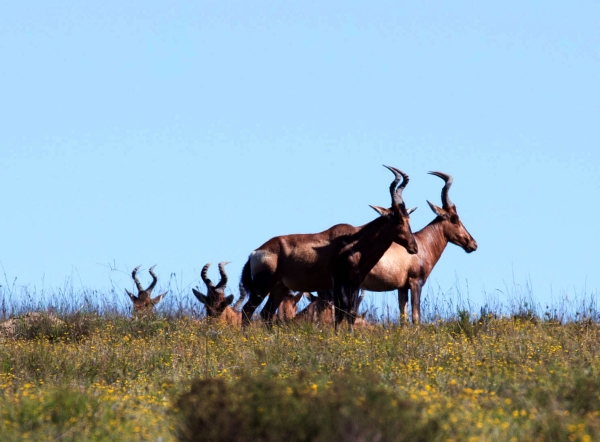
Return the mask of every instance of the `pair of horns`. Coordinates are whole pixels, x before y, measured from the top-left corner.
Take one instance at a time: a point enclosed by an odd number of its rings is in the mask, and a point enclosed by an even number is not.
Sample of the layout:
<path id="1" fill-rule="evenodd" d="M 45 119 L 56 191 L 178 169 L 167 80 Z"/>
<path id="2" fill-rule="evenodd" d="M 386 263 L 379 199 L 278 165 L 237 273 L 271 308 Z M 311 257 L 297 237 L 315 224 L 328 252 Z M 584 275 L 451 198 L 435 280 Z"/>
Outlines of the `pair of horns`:
<path id="1" fill-rule="evenodd" d="M 401 210 L 403 210 L 404 214 L 407 215 L 404 203 L 402 197 L 402 192 L 408 183 L 409 182 L 409 178 L 407 174 L 394 167 L 384 165 L 387 169 L 394 173 L 395 177 L 394 181 L 390 184 L 390 192 L 392 199 L 394 205 L 398 205 Z"/>
<path id="2" fill-rule="evenodd" d="M 409 181 L 408 175 L 396 168 L 383 165 L 395 174 L 395 178 L 390 187 L 390 192 L 394 203 L 401 207 L 405 206 L 402 199 L 402 190 L 405 188 Z M 451 175 L 437 171 L 430 171 L 429 174 L 436 176 L 444 180 L 445 184 L 441 193 L 442 204 L 444 209 L 448 209 L 454 206 L 448 195 L 451 186 L 453 182 L 453 178 Z M 398 184 L 402 178 L 402 182 L 399 186 Z"/>
<path id="3" fill-rule="evenodd" d="M 210 262 L 203 267 L 201 273 L 201 277 L 208 289 L 214 291 L 219 290 L 223 290 L 226 286 L 228 279 L 227 275 L 225 271 L 224 266 L 230 262 L 220 262 L 218 265 L 219 270 L 221 279 L 216 286 L 213 283 L 208 277 L 207 274 L 209 268 L 212 263 Z"/>
<path id="4" fill-rule="evenodd" d="M 140 282 L 137 277 L 137 273 L 141 265 L 139 265 L 133 269 L 132 273 L 132 277 L 136 285 L 136 287 L 139 293 L 146 292 L 150 294 L 156 285 L 157 281 L 157 277 L 153 270 L 155 266 L 150 267 L 149 272 L 153 279 L 150 285 L 144 290 Z"/>

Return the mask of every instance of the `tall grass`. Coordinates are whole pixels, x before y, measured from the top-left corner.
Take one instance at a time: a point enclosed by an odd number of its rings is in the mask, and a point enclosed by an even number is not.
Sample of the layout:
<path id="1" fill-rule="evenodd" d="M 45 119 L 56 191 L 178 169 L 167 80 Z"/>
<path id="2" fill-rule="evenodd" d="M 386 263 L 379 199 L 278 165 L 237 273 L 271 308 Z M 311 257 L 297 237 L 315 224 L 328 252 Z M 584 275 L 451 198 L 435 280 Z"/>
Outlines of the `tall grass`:
<path id="1" fill-rule="evenodd" d="M 112 316 L 127 316 L 131 313 L 132 303 L 123 288 L 113 286 L 102 291 L 84 287 L 75 289 L 72 280 L 66 280 L 62 287 L 50 291 L 27 285 L 19 285 L 16 279 L 0 286 L 0 320 L 34 311 L 48 311 L 63 315 L 78 313 L 83 313 Z M 172 317 L 197 316 L 202 314 L 202 310 L 196 299 L 191 294 L 190 286 L 181 287 L 174 274 L 166 287 L 157 286 L 154 291 L 158 293 L 167 292 L 167 296 L 160 302 L 157 309 L 162 315 Z"/>
<path id="2" fill-rule="evenodd" d="M 258 324 L 245 331 L 191 318 L 203 316 L 187 290 L 169 294 L 153 316 L 130 319 L 128 298 L 117 289 L 102 294 L 92 290 L 72 291 L 68 286 L 53 293 L 39 293 L 29 287 L 0 286 L 2 315 L 6 317 L 30 310 L 50 311 L 65 321 L 64 326 L 26 326 L 17 339 L 0 338 L 0 432 L 3 440 L 222 440 L 234 441 L 386 440 L 600 440 L 600 336 L 596 295 L 586 295 L 551 305 L 537 305 L 528 287 L 513 286 L 504 293 L 494 293 L 479 307 L 457 293 L 426 292 L 422 326 L 399 326 L 396 306 L 366 305 L 376 326 L 350 334 L 308 324 L 298 324 L 268 329 Z"/>

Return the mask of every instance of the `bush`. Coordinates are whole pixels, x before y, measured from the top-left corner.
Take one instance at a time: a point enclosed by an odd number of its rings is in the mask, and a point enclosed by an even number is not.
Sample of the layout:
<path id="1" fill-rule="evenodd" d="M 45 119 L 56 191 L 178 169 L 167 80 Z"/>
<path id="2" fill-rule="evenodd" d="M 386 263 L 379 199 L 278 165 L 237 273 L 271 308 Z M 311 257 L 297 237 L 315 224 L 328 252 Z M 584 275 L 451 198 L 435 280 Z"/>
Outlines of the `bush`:
<path id="1" fill-rule="evenodd" d="M 428 441 L 435 440 L 439 429 L 438 423 L 423 418 L 422 406 L 400 398 L 395 392 L 383 386 L 374 375 L 358 375 L 348 372 L 337 376 L 330 382 L 321 384 L 307 382 L 302 374 L 292 379 L 280 379 L 268 374 L 254 375 L 244 375 L 237 381 L 228 383 L 221 379 L 204 379 L 193 382 L 190 391 L 181 395 L 176 402 L 177 413 L 180 423 L 177 432 L 178 439 L 182 441 L 298 441 L 354 441 L 361 440 Z"/>
<path id="2" fill-rule="evenodd" d="M 68 331 L 68 327 L 66 323 L 52 314 L 48 313 L 31 312 L 18 317 L 12 318 L 0 324 L 0 336 L 8 338 L 17 338 L 33 340 L 40 338 L 46 338 L 50 340 L 55 340 L 65 335 Z"/>

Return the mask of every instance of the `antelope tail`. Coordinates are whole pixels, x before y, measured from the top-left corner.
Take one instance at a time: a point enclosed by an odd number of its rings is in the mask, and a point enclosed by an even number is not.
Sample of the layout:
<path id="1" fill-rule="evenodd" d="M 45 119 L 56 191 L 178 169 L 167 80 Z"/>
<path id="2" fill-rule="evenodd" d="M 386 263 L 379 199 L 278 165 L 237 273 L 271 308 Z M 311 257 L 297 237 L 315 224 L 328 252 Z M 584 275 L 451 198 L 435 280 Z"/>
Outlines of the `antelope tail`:
<path id="1" fill-rule="evenodd" d="M 250 294 L 254 292 L 254 283 L 251 272 L 250 257 L 244 266 L 242 271 L 240 284 L 243 288 L 246 294 Z"/>

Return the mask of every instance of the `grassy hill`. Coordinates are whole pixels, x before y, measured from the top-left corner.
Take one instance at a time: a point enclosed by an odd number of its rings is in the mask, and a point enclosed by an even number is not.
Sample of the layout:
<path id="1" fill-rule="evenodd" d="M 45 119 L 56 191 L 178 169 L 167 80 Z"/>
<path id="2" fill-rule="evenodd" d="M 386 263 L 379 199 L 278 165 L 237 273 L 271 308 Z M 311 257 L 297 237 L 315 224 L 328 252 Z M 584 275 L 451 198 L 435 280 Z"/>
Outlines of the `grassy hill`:
<path id="1" fill-rule="evenodd" d="M 345 441 L 447 441 L 600 440 L 600 331 L 595 310 L 566 320 L 534 312 L 525 305 L 517 305 L 509 315 L 487 310 L 474 315 L 462 310 L 419 326 L 404 326 L 388 321 L 379 322 L 370 329 L 336 334 L 330 329 L 302 323 L 269 329 L 259 325 L 245 331 L 169 313 L 134 320 L 113 312 L 68 308 L 54 312 L 64 323 L 45 321 L 20 326 L 16 338 L 0 338 L 0 432 L 3 440 L 84 440 Z"/>

